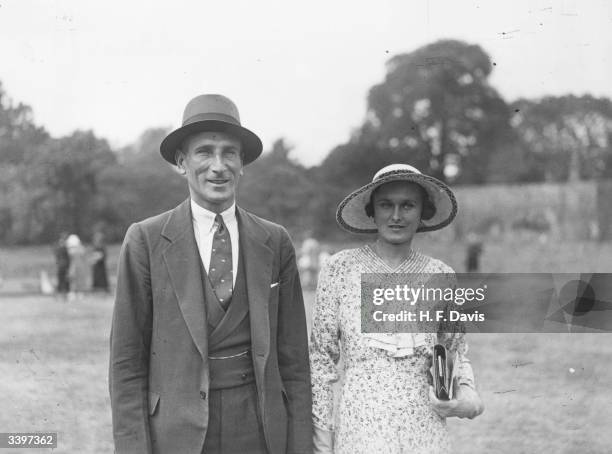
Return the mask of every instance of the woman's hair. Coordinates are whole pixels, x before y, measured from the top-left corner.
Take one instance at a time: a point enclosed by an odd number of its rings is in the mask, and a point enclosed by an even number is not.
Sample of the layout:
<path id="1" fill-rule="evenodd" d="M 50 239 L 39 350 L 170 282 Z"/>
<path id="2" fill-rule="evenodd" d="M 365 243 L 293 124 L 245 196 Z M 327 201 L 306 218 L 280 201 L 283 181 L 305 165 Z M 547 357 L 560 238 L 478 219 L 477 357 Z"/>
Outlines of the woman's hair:
<path id="1" fill-rule="evenodd" d="M 421 192 L 423 201 L 422 205 L 421 220 L 429 220 L 435 215 L 436 211 L 435 205 L 431 201 L 429 197 L 428 192 L 420 185 L 415 183 Z M 382 185 L 377 188 L 370 194 L 370 198 L 368 202 L 365 206 L 365 212 L 368 217 L 373 218 L 374 216 L 374 196 L 377 191 Z"/>

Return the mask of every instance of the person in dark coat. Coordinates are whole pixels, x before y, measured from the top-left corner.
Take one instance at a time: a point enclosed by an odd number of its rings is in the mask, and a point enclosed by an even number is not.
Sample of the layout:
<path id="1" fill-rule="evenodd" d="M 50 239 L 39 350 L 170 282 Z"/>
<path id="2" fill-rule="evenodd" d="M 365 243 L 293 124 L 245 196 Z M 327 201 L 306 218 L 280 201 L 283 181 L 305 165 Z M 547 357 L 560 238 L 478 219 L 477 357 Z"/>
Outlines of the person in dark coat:
<path id="1" fill-rule="evenodd" d="M 221 95 L 201 95 L 190 101 L 185 109 L 182 126 L 168 135 L 161 144 L 161 156 L 180 170 L 187 180 L 190 197 L 172 210 L 134 224 L 127 231 L 118 262 L 117 288 L 111 332 L 109 383 L 116 454 L 211 454 L 234 453 L 265 454 L 312 454 L 311 386 L 305 310 L 294 247 L 286 230 L 235 205 L 235 194 L 244 166 L 255 160 L 262 152 L 261 139 L 240 124 L 238 110 L 232 101 Z"/>
<path id="2" fill-rule="evenodd" d="M 107 255 L 106 248 L 104 241 L 104 236 L 102 232 L 95 232 L 93 239 L 92 270 L 92 290 L 99 291 L 109 292 L 109 285 L 106 264 L 106 259 Z"/>
<path id="3" fill-rule="evenodd" d="M 468 273 L 473 272 L 478 272 L 480 265 L 480 257 L 483 251 L 483 244 L 476 233 L 470 232 L 467 237 L 466 260 L 466 270 Z"/>
<path id="4" fill-rule="evenodd" d="M 70 289 L 69 278 L 68 274 L 70 265 L 70 259 L 66 243 L 68 237 L 68 233 L 62 232 L 54 250 L 57 275 L 57 283 L 56 290 L 58 294 L 66 296 Z"/>

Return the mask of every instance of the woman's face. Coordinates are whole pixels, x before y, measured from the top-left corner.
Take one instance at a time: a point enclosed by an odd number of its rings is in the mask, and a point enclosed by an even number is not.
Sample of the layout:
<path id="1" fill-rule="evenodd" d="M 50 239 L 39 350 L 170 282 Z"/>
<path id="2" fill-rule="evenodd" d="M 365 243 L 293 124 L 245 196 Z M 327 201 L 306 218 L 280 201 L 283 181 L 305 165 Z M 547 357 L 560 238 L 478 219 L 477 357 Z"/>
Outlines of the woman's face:
<path id="1" fill-rule="evenodd" d="M 417 184 L 404 181 L 395 181 L 380 186 L 375 192 L 373 197 L 374 221 L 378 229 L 378 239 L 388 243 L 397 245 L 406 243 L 411 241 L 419 226 L 420 222 L 423 203 L 423 193 L 421 187 Z"/>

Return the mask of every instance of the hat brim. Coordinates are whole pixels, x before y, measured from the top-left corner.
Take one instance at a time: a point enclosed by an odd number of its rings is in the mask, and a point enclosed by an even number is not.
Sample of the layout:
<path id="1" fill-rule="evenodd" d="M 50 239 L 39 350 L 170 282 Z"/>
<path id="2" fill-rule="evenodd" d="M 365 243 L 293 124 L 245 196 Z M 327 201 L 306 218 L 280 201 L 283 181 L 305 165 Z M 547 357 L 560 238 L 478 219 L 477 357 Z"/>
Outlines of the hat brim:
<path id="1" fill-rule="evenodd" d="M 447 185 L 433 177 L 427 175 L 403 171 L 394 171 L 358 189 L 350 194 L 339 204 L 336 214 L 337 223 L 344 229 L 353 233 L 363 233 L 370 234 L 379 232 L 373 218 L 368 217 L 365 211 L 365 206 L 370 200 L 371 194 L 376 188 L 393 181 L 405 181 L 418 184 L 424 188 L 436 209 L 434 216 L 428 220 L 422 220 L 417 232 L 424 232 L 438 230 L 450 224 L 455 217 L 458 209 L 457 202 L 453 192 Z"/>
<path id="2" fill-rule="evenodd" d="M 243 160 L 243 165 L 247 165 L 255 160 L 261 155 L 263 147 L 262 143 L 259 137 L 251 131 L 239 125 L 219 120 L 201 120 L 185 125 L 168 134 L 162 142 L 160 146 L 160 150 L 162 157 L 172 165 L 176 165 L 175 156 L 183 141 L 190 135 L 201 132 L 221 132 L 230 134 L 238 138 L 242 144 Z"/>

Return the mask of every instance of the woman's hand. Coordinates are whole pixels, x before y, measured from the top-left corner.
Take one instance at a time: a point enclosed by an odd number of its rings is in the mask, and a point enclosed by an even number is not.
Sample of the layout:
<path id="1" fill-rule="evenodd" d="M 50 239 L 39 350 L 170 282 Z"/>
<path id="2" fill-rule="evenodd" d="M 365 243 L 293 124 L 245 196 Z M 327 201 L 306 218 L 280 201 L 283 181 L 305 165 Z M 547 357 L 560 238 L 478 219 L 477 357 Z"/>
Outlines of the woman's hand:
<path id="1" fill-rule="evenodd" d="M 448 401 L 438 399 L 435 395 L 433 386 L 430 386 L 429 397 L 434 411 L 443 418 L 452 417 L 467 418 L 472 419 L 483 412 L 484 406 L 478 394 L 469 386 L 462 385 L 458 387 L 456 397 Z"/>

